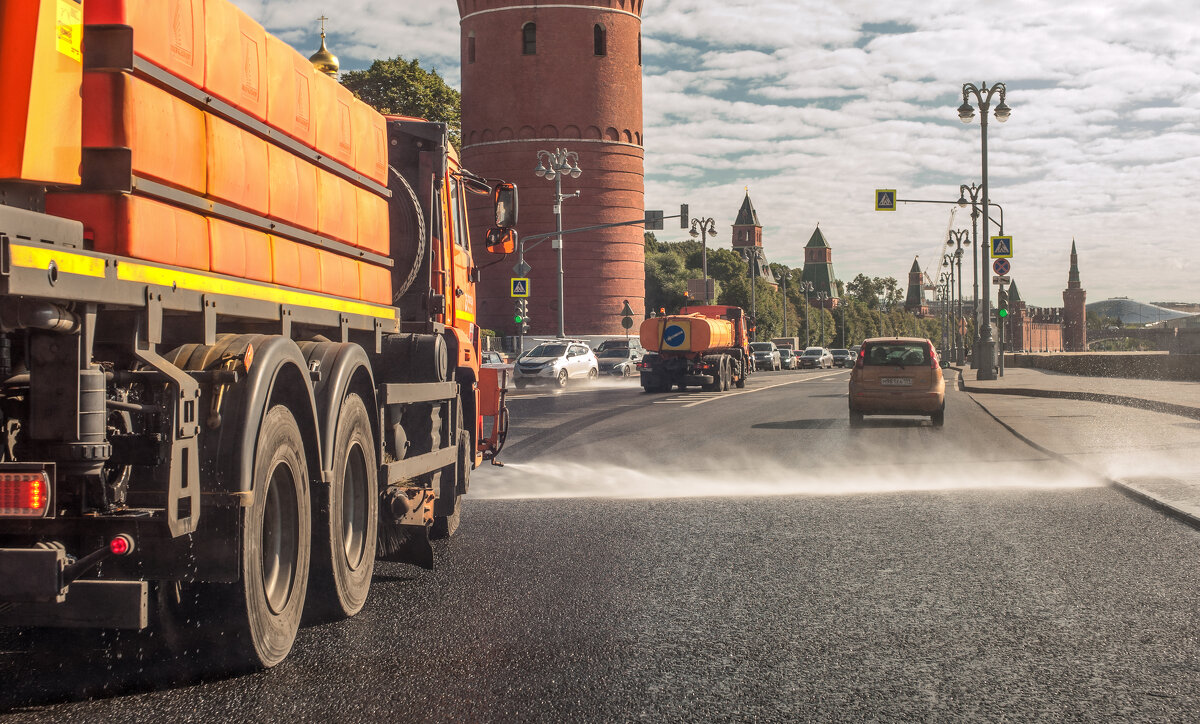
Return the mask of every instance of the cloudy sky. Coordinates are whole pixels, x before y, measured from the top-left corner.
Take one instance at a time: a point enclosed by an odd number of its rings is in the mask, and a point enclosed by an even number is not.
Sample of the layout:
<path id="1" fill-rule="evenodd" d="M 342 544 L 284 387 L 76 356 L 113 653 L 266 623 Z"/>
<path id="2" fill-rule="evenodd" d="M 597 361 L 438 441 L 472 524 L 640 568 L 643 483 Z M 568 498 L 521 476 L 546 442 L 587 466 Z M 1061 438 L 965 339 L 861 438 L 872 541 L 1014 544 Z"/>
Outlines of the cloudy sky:
<path id="1" fill-rule="evenodd" d="M 729 245 L 729 230 L 747 186 L 764 227 L 764 244 L 771 261 L 801 265 L 804 245 L 818 223 L 833 247 L 835 271 L 845 280 L 859 273 L 904 279 L 915 254 L 928 271 L 937 272 L 948 228 L 970 228 L 970 216 L 944 205 L 907 204 L 893 214 L 873 211 L 873 189 L 896 188 L 901 199 L 955 200 L 960 184 L 980 180 L 980 126 L 957 120 L 963 82 L 1007 84 L 1010 121 L 988 123 L 990 196 L 1003 207 L 1005 232 L 1014 237 L 1013 278 L 1030 304 L 1060 307 L 1072 237 L 1078 243 L 1083 283 L 1091 301 L 1122 295 L 1145 301 L 1200 301 L 1200 53 L 1200 4 L 1192 0 L 852 0 L 646 0 L 644 14 L 646 208 L 676 209 L 681 201 L 718 222 L 717 244 Z M 306 53 L 316 49 L 316 17 L 329 15 L 329 43 L 345 70 L 365 67 L 375 57 L 414 56 L 458 86 L 458 15 L 454 0 L 234 0 L 263 24 Z M 970 296 L 970 262 L 964 262 L 965 292 Z"/>

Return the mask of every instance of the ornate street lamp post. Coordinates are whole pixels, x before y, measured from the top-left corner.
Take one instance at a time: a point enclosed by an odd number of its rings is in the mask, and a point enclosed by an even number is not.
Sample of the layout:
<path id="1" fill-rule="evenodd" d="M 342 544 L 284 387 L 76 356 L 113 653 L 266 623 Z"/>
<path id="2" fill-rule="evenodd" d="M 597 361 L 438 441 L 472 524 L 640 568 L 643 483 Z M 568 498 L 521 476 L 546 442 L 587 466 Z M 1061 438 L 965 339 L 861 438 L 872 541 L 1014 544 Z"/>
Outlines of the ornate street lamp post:
<path id="1" fill-rule="evenodd" d="M 809 316 L 812 311 L 812 307 L 809 301 L 809 295 L 812 294 L 812 282 L 803 280 L 800 284 L 800 292 L 804 292 L 804 343 L 803 347 L 809 347 Z"/>
<path id="2" fill-rule="evenodd" d="M 964 363 L 965 349 L 965 331 L 960 328 L 963 313 L 962 306 L 962 268 L 963 246 L 964 242 L 970 243 L 970 238 L 967 229 L 951 230 L 947 241 L 947 247 L 954 246 L 953 256 L 957 264 L 957 304 L 955 313 L 954 324 L 955 337 L 954 348 L 955 361 L 959 364 Z"/>
<path id="3" fill-rule="evenodd" d="M 958 109 L 959 118 L 964 123 L 969 123 L 974 119 L 975 109 L 968 100 L 972 95 L 975 99 L 980 112 L 981 130 L 983 229 L 983 239 L 986 244 L 989 238 L 988 227 L 989 218 L 988 209 L 987 116 L 993 97 L 999 95 L 999 103 L 993 111 L 998 122 L 1006 122 L 1012 110 L 1005 103 L 1006 85 L 998 82 L 989 88 L 985 82 L 979 86 L 966 82 L 962 88 L 963 103 Z M 990 316 L 990 295 L 986 269 L 981 268 L 979 272 L 983 282 L 983 323 L 977 358 L 975 362 L 978 380 L 993 380 L 997 378 L 995 355 L 995 341 L 992 336 Z M 990 254 L 981 254 L 985 265 Z"/>
<path id="4" fill-rule="evenodd" d="M 535 175 L 555 182 L 554 210 L 557 236 L 552 246 L 557 250 L 558 282 L 558 330 L 556 335 L 560 338 L 565 337 L 565 321 L 563 247 L 561 205 L 563 200 L 580 196 L 580 191 L 564 195 L 561 186 L 563 176 L 578 178 L 582 172 L 578 164 L 578 153 L 556 148 L 554 152 L 538 150 L 538 164 L 534 171 Z"/>
<path id="5" fill-rule="evenodd" d="M 816 294 L 817 295 L 820 321 L 820 329 L 819 346 L 824 347 L 824 332 L 823 328 L 824 312 L 824 303 L 831 298 L 830 293 L 821 291 Z"/>
<path id="6" fill-rule="evenodd" d="M 704 296 L 705 304 L 711 304 L 711 299 L 708 292 L 707 260 L 706 241 L 708 235 L 716 235 L 715 221 L 712 217 L 699 219 L 692 219 L 691 223 L 690 234 L 693 238 L 700 236 L 702 243 L 702 269 L 704 288 Z"/>

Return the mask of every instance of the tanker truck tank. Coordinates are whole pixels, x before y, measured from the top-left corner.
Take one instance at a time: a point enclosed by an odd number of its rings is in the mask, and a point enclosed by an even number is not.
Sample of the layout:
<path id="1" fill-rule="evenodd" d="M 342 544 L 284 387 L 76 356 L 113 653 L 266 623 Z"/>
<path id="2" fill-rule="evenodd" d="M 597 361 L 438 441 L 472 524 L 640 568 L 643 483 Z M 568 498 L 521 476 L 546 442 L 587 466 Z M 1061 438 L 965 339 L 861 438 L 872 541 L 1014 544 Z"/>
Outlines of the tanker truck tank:
<path id="1" fill-rule="evenodd" d="M 698 386 L 707 391 L 726 391 L 731 385 L 743 387 L 752 367 L 746 349 L 745 319 L 741 309 L 736 307 L 707 306 L 698 308 L 685 308 L 678 314 L 646 319 L 639 328 L 639 338 L 644 349 L 657 354 L 649 355 L 641 370 L 641 383 L 646 392 L 665 392 L 676 386 L 682 390 L 690 386 Z"/>

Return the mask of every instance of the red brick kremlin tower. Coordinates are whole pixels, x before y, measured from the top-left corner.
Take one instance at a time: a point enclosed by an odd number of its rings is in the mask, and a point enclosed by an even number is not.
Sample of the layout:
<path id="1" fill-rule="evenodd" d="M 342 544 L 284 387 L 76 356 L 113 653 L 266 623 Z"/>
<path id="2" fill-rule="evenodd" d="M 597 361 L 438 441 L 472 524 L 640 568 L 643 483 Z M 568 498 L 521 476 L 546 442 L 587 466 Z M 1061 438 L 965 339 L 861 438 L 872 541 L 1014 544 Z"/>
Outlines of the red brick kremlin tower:
<path id="1" fill-rule="evenodd" d="M 1075 241 L 1072 240 L 1068 286 L 1063 292 L 1064 307 L 1063 312 L 1063 342 L 1066 351 L 1081 352 L 1087 350 L 1086 311 L 1086 292 L 1081 286 L 1078 258 Z"/>
<path id="2" fill-rule="evenodd" d="M 563 229 L 642 219 L 644 214 L 642 123 L 641 0 L 573 0 L 569 4 L 527 0 L 457 0 L 461 21 L 462 81 L 462 160 L 468 169 L 483 176 L 517 182 L 519 189 L 520 237 L 555 231 L 554 201 L 555 183 L 535 175 L 540 150 L 577 152 L 581 176 L 562 178 L 562 194 L 582 193 L 561 203 Z M 620 312 L 626 299 L 637 315 L 643 315 L 645 286 L 643 229 L 638 225 L 565 235 L 563 245 L 565 334 L 623 334 Z M 551 240 L 524 254 L 530 267 L 530 334 L 556 334 L 558 314 L 558 261 Z M 509 285 L 516 254 L 483 273 L 478 306 L 480 326 L 505 334 L 515 334 Z M 490 215 L 490 200 L 476 196 L 470 198 L 475 261 L 485 265 L 491 257 L 482 247 Z"/>

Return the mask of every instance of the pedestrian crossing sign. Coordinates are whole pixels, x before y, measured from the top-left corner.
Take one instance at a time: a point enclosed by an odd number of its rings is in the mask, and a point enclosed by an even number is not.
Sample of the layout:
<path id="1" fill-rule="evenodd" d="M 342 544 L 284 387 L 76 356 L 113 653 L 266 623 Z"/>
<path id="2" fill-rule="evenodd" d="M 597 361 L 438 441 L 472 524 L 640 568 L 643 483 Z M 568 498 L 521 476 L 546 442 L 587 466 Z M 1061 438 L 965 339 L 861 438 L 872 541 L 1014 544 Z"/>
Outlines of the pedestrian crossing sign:
<path id="1" fill-rule="evenodd" d="M 991 258 L 995 259 L 1002 258 L 1013 258 L 1013 241 L 1011 236 L 993 236 L 990 238 L 991 246 Z"/>
<path id="2" fill-rule="evenodd" d="M 875 210 L 880 211 L 896 211 L 896 190 L 892 189 L 875 189 Z"/>
<path id="3" fill-rule="evenodd" d="M 526 298 L 530 297 L 529 288 L 530 278 L 510 278 L 511 298 Z"/>

